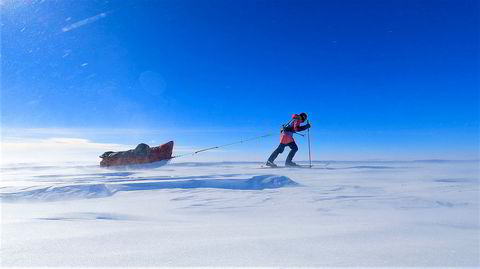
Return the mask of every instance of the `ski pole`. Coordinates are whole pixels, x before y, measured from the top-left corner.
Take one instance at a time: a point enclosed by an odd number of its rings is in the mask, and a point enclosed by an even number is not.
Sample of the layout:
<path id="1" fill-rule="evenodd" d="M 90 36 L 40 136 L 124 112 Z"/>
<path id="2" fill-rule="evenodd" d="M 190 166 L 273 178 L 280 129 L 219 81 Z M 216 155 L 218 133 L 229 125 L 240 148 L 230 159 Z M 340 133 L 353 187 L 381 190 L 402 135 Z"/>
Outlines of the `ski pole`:
<path id="1" fill-rule="evenodd" d="M 308 138 L 309 154 L 309 158 L 310 168 L 312 168 L 311 158 L 311 154 L 310 139 L 310 132 L 309 130 L 310 128 L 307 129 Z M 306 122 L 309 124 L 309 121 Z"/>

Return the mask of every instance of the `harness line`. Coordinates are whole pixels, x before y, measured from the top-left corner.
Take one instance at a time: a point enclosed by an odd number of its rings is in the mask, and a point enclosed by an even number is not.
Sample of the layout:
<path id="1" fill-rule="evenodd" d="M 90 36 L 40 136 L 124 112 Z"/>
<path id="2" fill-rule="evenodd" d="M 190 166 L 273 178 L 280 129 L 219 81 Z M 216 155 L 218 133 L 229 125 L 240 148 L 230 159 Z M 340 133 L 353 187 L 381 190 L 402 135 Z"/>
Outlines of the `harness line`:
<path id="1" fill-rule="evenodd" d="M 222 145 L 211 147 L 195 151 L 196 152 L 189 153 L 173 156 L 169 159 L 177 158 L 185 156 L 194 155 L 198 153 L 210 150 L 228 146 L 236 144 L 244 143 L 245 142 L 259 139 L 275 135 L 274 133 L 270 133 L 264 135 L 238 141 Z"/>

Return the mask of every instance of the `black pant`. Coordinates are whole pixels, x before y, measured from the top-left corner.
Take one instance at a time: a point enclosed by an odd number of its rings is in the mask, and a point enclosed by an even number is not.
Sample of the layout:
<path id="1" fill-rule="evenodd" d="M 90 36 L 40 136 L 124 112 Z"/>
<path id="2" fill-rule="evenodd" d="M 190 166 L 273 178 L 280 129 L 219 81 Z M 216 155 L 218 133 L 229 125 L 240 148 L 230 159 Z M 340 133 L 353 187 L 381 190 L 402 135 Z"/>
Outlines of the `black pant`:
<path id="1" fill-rule="evenodd" d="M 291 163 L 294 156 L 298 150 L 298 148 L 295 142 L 292 142 L 288 144 L 279 144 L 279 145 L 275 151 L 271 154 L 268 160 L 269 161 L 273 163 L 274 161 L 281 152 L 282 154 L 286 146 L 290 147 L 291 150 L 290 151 L 287 157 L 286 162 L 287 163 Z"/>

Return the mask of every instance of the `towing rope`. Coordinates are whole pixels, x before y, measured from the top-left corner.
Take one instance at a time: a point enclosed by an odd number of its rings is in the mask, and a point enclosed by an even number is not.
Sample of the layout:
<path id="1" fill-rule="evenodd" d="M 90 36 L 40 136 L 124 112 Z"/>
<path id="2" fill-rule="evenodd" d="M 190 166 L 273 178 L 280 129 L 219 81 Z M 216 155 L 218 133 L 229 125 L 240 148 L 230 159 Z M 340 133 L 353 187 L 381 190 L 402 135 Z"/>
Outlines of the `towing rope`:
<path id="1" fill-rule="evenodd" d="M 198 153 L 214 149 L 216 149 L 232 145 L 246 142 L 263 138 L 271 136 L 276 135 L 275 133 L 270 133 L 264 135 L 238 141 L 222 145 L 211 147 L 195 151 L 196 152 L 189 153 L 173 156 L 169 159 L 177 158 L 185 156 L 194 155 Z"/>

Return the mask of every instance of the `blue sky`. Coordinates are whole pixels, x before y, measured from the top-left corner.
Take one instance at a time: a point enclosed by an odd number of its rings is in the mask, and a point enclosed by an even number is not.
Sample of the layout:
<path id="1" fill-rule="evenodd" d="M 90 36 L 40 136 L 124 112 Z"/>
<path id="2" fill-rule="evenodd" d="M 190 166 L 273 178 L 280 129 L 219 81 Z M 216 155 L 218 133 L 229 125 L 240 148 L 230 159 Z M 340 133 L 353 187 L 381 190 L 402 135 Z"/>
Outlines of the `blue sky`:
<path id="1" fill-rule="evenodd" d="M 313 125 L 311 132 L 315 159 L 479 158 L 479 2 L 466 0 L 436 1 L 348 1 L 227 1 L 127 1 L 63 1 L 4 0 L 2 4 L 2 79 L 1 84 L 2 140 L 12 137 L 42 138 L 61 137 L 85 139 L 94 143 L 110 143 L 132 145 L 140 142 L 155 143 L 172 140 L 185 149 L 206 147 L 273 132 L 294 113 L 308 112 Z M 206 159 L 266 159 L 278 142 L 277 136 L 205 155 Z M 300 149 L 298 159 L 306 159 L 306 140 L 298 138 Z"/>

